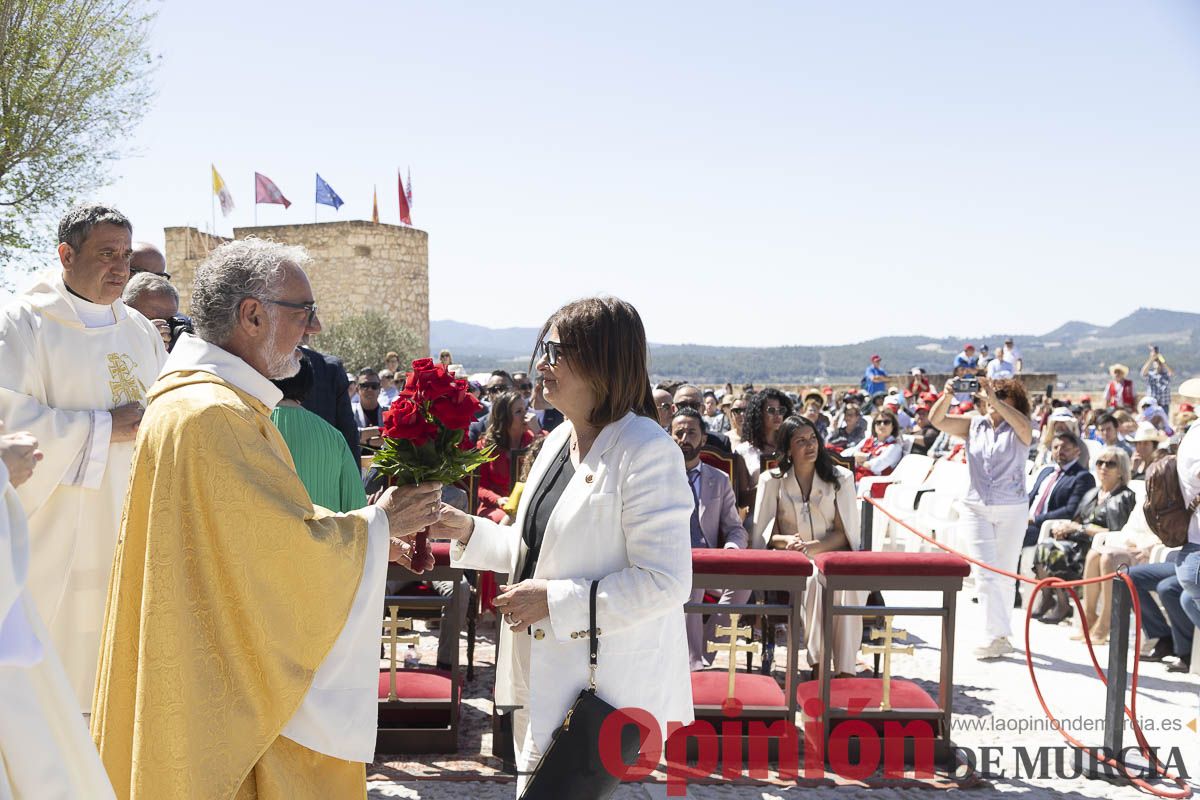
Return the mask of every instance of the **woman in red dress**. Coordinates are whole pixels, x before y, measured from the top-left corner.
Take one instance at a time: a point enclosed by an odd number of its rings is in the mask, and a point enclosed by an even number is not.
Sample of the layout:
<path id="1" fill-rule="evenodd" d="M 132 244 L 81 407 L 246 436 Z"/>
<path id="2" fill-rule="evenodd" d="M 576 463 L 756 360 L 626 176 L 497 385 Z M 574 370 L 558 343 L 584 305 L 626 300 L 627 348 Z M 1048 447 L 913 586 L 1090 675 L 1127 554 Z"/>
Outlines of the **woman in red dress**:
<path id="1" fill-rule="evenodd" d="M 507 502 L 513 483 L 511 451 L 524 449 L 530 446 L 534 437 L 526 425 L 526 403 L 521 394 L 513 392 L 506 392 L 494 397 L 485 432 L 480 437 L 478 446 L 482 448 L 490 445 L 495 447 L 495 459 L 480 468 L 477 515 L 487 517 L 498 523 L 503 523 L 508 516 L 503 507 Z"/>

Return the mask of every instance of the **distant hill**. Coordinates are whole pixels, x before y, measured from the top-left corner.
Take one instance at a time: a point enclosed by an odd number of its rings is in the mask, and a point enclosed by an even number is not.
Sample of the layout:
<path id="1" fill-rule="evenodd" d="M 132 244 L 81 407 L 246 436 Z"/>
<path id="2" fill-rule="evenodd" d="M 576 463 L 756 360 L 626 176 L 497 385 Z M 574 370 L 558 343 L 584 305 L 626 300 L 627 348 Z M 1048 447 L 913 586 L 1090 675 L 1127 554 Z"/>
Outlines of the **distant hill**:
<path id="1" fill-rule="evenodd" d="M 655 377 L 687 378 L 704 382 L 804 383 L 857 381 L 873 353 L 881 354 L 886 369 L 897 375 L 917 365 L 931 372 L 947 371 L 964 340 L 959 337 L 938 339 L 915 336 L 892 336 L 849 345 L 748 348 L 683 344 L 673 345 L 651 344 L 651 367 Z M 1015 336 L 1028 371 L 1056 372 L 1063 378 L 1090 381 L 1100 380 L 1109 364 L 1121 361 L 1135 371 L 1146 361 L 1148 344 L 1158 344 L 1178 376 L 1200 375 L 1200 314 L 1145 308 L 1140 308 L 1107 328 L 1082 321 L 1070 321 L 1044 335 Z M 534 328 L 491 329 L 452 321 L 432 321 L 430 338 L 434 352 L 444 347 L 452 351 L 456 359 L 473 371 L 526 364 L 538 331 Z M 1004 335 L 966 337 L 978 345 L 988 342 L 994 349 L 1004 340 Z"/>

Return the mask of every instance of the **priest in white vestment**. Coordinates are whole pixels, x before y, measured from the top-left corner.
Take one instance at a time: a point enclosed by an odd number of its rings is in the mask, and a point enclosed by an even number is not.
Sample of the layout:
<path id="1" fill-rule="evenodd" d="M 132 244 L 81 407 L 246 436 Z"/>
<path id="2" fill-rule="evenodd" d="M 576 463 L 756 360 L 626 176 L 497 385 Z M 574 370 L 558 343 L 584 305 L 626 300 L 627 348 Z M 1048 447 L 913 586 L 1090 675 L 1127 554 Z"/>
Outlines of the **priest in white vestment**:
<path id="1" fill-rule="evenodd" d="M 0 436 L 0 800 L 35 798 L 39 800 L 100 799 L 114 797 L 111 785 L 79 713 L 77 700 L 25 587 L 29 558 L 27 521 L 14 487 L 26 481 L 39 455 L 36 439 L 24 433 Z"/>
<path id="2" fill-rule="evenodd" d="M 62 267 L 46 272 L 0 310 L 0 416 L 11 430 L 29 430 L 40 442 L 46 457 L 37 471 L 17 492 L 29 518 L 30 548 L 28 588 L 76 694 L 81 712 L 90 711 L 107 586 L 132 461 L 133 441 L 144 409 L 146 389 L 154 382 L 167 356 L 159 333 L 144 316 L 126 307 L 119 298 L 129 275 L 132 225 L 119 211 L 97 205 L 70 210 L 60 223 L 58 255 Z"/>

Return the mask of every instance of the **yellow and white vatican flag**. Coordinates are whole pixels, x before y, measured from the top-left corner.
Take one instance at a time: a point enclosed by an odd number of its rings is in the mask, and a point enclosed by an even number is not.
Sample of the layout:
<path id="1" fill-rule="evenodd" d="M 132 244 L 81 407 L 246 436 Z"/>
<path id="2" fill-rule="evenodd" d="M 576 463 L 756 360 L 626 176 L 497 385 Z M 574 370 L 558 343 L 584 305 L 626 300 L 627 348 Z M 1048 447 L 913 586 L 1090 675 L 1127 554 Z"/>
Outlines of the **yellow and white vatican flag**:
<path id="1" fill-rule="evenodd" d="M 210 165 L 212 168 L 212 174 L 213 192 L 219 199 L 222 215 L 227 217 L 231 213 L 235 206 L 232 196 L 226 184 L 215 168 L 215 165 Z"/>

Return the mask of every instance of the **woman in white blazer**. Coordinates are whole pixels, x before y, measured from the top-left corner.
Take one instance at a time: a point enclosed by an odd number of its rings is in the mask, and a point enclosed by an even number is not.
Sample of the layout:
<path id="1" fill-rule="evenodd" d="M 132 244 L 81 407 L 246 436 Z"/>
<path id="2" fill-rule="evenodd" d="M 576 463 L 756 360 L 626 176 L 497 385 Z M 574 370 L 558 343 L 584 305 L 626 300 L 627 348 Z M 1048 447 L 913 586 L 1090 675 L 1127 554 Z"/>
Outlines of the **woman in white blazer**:
<path id="1" fill-rule="evenodd" d="M 802 416 L 791 416 L 784 420 L 777 433 L 778 447 L 783 456 L 777 468 L 764 472 L 760 478 L 752 521 L 751 537 L 759 547 L 798 550 L 810 556 L 831 550 L 859 550 L 860 535 L 853 473 L 833 463 L 815 424 Z M 862 633 L 862 618 L 857 616 L 839 616 L 834 621 L 833 663 L 834 677 L 849 677 L 855 674 Z M 819 664 L 826 644 L 821 626 L 823 607 L 818 586 L 813 581 L 805 597 L 807 645 L 810 664 Z M 834 596 L 837 603 L 860 605 L 865 602 L 867 591 L 840 591 Z"/>
<path id="2" fill-rule="evenodd" d="M 581 688 L 588 684 L 589 585 L 599 580 L 597 622 L 600 643 L 596 694 L 613 706 L 642 708 L 658 721 L 665 737 L 667 722 L 690 723 L 693 713 L 683 605 L 691 594 L 690 516 L 694 505 L 680 450 L 658 424 L 647 371 L 647 346 L 641 320 L 633 306 L 613 298 L 590 298 L 567 304 L 543 326 L 535 358 L 547 401 L 564 414 L 565 422 L 550 433 L 533 465 L 512 527 L 447 509 L 432 533 L 458 540 L 451 553 L 453 566 L 507 573 L 511 582 L 494 601 L 506 624 L 501 629 L 496 684 L 496 704 L 516 708 L 513 718 L 519 794 Z"/>

